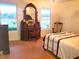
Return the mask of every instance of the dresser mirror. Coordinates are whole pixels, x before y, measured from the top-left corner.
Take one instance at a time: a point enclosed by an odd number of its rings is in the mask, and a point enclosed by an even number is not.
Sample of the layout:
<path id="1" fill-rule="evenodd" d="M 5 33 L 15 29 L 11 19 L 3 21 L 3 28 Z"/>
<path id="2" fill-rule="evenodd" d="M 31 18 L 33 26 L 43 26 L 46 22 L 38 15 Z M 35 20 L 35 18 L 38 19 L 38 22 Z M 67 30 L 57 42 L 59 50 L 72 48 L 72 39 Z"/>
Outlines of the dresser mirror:
<path id="1" fill-rule="evenodd" d="M 37 13 L 37 9 L 34 4 L 30 3 L 26 5 L 23 11 L 24 16 L 23 14 L 23 20 L 21 22 L 21 40 L 29 40 L 33 38 L 37 39 L 40 38 L 40 31 L 41 33 L 40 23 L 38 22 Z"/>

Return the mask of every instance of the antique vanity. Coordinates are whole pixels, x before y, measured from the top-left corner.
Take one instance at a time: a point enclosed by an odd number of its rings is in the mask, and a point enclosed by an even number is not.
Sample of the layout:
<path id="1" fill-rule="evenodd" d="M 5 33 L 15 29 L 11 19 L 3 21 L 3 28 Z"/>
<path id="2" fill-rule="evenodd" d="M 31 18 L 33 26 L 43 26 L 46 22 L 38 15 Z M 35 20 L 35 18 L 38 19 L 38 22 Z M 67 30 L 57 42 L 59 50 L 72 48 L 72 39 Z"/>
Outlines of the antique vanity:
<path id="1" fill-rule="evenodd" d="M 23 15 L 23 20 L 22 20 L 20 25 L 21 33 L 21 40 L 28 40 L 39 39 L 40 38 L 40 34 L 41 30 L 40 23 L 38 22 L 37 13 L 37 8 L 31 3 L 30 3 L 26 5 L 23 11 L 24 17 Z"/>

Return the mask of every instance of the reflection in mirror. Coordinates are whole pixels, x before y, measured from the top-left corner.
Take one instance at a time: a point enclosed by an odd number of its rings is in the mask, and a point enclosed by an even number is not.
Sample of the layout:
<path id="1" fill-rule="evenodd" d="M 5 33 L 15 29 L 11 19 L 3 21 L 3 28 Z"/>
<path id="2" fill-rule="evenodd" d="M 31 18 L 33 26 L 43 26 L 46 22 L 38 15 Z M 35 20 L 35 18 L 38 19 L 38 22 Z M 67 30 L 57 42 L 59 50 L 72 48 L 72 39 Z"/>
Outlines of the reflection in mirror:
<path id="1" fill-rule="evenodd" d="M 35 9 L 31 7 L 28 7 L 27 9 L 26 7 L 27 15 L 30 15 L 35 22 Z"/>

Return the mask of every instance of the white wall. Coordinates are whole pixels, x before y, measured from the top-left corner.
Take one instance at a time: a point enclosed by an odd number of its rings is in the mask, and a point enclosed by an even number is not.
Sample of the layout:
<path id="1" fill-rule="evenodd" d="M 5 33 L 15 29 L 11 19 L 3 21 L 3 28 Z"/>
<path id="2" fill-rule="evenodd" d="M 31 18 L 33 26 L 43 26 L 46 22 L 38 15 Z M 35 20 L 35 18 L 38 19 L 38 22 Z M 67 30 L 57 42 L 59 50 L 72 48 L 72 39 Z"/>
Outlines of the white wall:
<path id="1" fill-rule="evenodd" d="M 20 21 L 22 20 L 23 16 L 23 10 L 26 4 L 30 2 L 31 2 L 37 7 L 38 13 L 38 19 L 40 22 L 41 18 L 40 14 L 41 10 L 40 12 L 41 8 L 50 8 L 51 10 L 51 28 L 50 29 L 44 30 L 41 31 L 41 36 L 45 36 L 44 35 L 51 32 L 51 29 L 53 26 L 53 22 L 61 20 L 59 21 L 63 22 L 63 31 L 68 31 L 79 32 L 79 26 L 78 28 L 79 22 L 79 0 L 74 0 L 63 2 L 52 2 L 48 0 L 24 0 L 26 1 L 20 0 L 14 0 L 16 1 L 12 0 L 0 0 L 0 3 L 13 3 L 17 4 L 17 30 L 15 31 L 9 31 L 9 39 L 10 41 L 15 40 L 20 40 L 20 28 L 19 30 L 20 26 Z"/>
<path id="2" fill-rule="evenodd" d="M 27 3 L 31 2 L 35 4 L 39 12 L 38 13 L 38 18 L 40 22 L 41 18 L 40 13 L 41 8 L 46 8 L 44 7 L 52 9 L 51 10 L 51 28 L 46 30 L 42 30 L 41 33 L 42 36 L 46 34 L 51 32 L 51 30 L 50 30 L 53 26 L 53 22 L 58 21 L 64 22 L 63 23 L 63 31 L 74 32 L 75 32 L 79 33 L 79 26 L 78 28 L 79 22 L 79 0 L 56 0 L 55 2 L 48 0 L 31 0 L 27 1 Z"/>
<path id="3" fill-rule="evenodd" d="M 51 10 L 52 12 L 51 12 L 51 29 L 53 27 L 53 22 L 55 22 L 55 21 L 60 21 L 63 22 L 63 31 L 76 32 L 79 33 L 79 28 L 78 25 L 79 25 L 79 0 L 56 0 L 55 2 L 51 2 L 51 1 L 49 2 L 48 0 L 46 1 L 43 0 L 43 1 L 39 1 L 37 2 L 35 0 L 32 2 L 35 3 L 38 8 L 40 8 L 38 10 L 39 11 L 39 16 L 38 17 L 40 19 L 42 18 L 40 17 L 40 10 L 42 7 L 51 8 Z M 50 33 L 49 30 L 48 31 L 42 30 L 42 33 L 43 33 L 42 35 L 46 34 L 46 33 Z M 46 4 L 48 4 L 46 5 Z M 35 2 L 36 2 L 36 3 Z"/>
<path id="4" fill-rule="evenodd" d="M 78 28 L 79 24 L 79 0 L 70 0 L 72 1 L 68 1 L 61 3 L 55 3 L 55 8 L 54 6 L 55 11 L 59 14 L 60 21 L 64 22 L 63 23 L 63 31 L 75 32 L 79 33 L 79 26 Z"/>
<path id="5" fill-rule="evenodd" d="M 43 8 L 49 8 L 51 11 L 51 20 L 52 18 L 52 13 L 53 13 L 51 9 L 52 9 L 52 5 L 53 3 L 49 0 L 26 0 L 24 1 L 28 3 L 26 4 L 31 3 L 32 3 L 36 6 L 38 13 L 38 19 L 39 23 L 41 19 L 41 15 L 40 15 L 42 7 Z M 43 35 L 47 34 L 51 32 L 51 30 L 52 26 L 51 27 L 51 28 L 47 29 L 41 29 L 41 36 L 45 36 Z M 52 22 L 52 19 L 50 25 L 51 25 L 53 24 L 52 23 L 54 20 Z"/>

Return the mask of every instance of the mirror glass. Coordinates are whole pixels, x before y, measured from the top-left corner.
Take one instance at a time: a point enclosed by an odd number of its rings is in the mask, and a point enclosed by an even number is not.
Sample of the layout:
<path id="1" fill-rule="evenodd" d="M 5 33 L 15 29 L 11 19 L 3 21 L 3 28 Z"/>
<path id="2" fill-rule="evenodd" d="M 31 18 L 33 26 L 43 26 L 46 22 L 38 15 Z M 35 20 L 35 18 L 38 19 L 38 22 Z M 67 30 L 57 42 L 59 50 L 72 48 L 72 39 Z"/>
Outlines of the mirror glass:
<path id="1" fill-rule="evenodd" d="M 26 10 L 26 14 L 31 16 L 34 21 L 35 21 L 35 9 L 32 7 L 27 7 Z"/>

